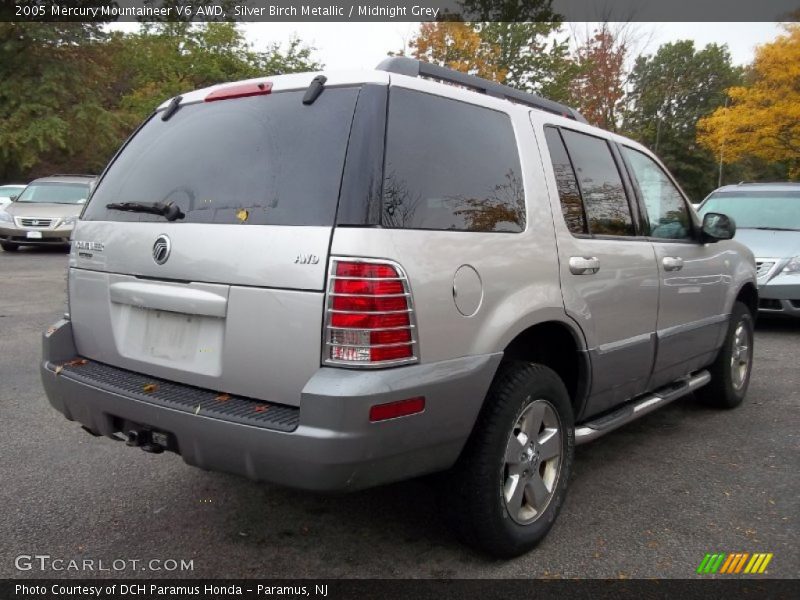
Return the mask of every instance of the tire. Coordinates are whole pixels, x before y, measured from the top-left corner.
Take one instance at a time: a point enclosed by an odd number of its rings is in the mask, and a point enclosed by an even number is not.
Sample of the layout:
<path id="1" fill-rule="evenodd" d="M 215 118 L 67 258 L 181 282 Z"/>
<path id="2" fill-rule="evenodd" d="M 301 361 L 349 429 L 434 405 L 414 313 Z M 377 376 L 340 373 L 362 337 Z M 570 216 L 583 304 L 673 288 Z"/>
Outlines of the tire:
<path id="1" fill-rule="evenodd" d="M 754 340 L 754 318 L 746 305 L 737 301 L 733 307 L 726 337 L 717 357 L 710 367 L 711 382 L 695 393 L 703 403 L 716 408 L 731 409 L 740 405 L 745 397 L 749 384 L 752 368 Z"/>
<path id="2" fill-rule="evenodd" d="M 568 393 L 558 374 L 545 366 L 515 361 L 503 366 L 490 389 L 476 425 L 456 465 L 450 473 L 440 497 L 447 519 L 465 543 L 496 557 L 508 558 L 520 555 L 535 547 L 548 533 L 564 501 L 574 453 L 574 417 Z M 525 430 L 537 432 L 537 443 L 532 443 Z"/>
<path id="3" fill-rule="evenodd" d="M 3 250 L 7 252 L 13 252 L 17 251 L 19 246 L 16 244 L 2 242 L 4 243 L 0 243 L 0 248 L 1 246 Z"/>

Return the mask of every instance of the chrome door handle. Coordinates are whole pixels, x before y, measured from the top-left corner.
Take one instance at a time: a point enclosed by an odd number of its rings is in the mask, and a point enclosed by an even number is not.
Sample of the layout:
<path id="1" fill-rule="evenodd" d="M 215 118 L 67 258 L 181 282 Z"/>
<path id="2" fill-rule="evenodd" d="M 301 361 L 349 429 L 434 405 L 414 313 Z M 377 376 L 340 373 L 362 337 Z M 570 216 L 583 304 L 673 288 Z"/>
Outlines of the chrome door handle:
<path id="1" fill-rule="evenodd" d="M 577 275 L 596 274 L 600 267 L 600 260 L 596 257 L 590 257 L 574 256 L 569 258 L 569 268 L 571 273 Z"/>
<path id="2" fill-rule="evenodd" d="M 683 259 L 679 257 L 665 257 L 661 260 L 665 271 L 678 271 L 682 269 L 683 265 Z"/>

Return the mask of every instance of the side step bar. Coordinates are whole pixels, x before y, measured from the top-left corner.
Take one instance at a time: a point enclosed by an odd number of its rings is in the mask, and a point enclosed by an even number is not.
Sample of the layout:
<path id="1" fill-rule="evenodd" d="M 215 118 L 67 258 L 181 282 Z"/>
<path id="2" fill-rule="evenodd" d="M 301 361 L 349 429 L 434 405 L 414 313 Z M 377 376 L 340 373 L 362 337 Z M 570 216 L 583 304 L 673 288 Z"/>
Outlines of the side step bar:
<path id="1" fill-rule="evenodd" d="M 711 378 L 707 370 L 703 370 L 692 375 L 687 378 L 645 395 L 631 402 L 612 412 L 575 427 L 575 443 L 578 445 L 589 442 L 602 436 L 695 390 L 707 384 Z"/>

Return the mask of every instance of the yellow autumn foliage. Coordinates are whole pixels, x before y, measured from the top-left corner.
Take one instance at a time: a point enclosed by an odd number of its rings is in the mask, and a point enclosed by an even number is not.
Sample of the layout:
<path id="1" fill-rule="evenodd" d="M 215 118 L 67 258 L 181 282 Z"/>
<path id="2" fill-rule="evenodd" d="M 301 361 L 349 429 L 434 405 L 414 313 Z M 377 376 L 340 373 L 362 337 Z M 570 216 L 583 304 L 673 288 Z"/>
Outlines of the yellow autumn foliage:
<path id="1" fill-rule="evenodd" d="M 785 24 L 786 33 L 757 49 L 752 69 L 752 80 L 749 86 L 730 88 L 727 92 L 730 99 L 729 107 L 722 107 L 698 122 L 698 142 L 713 152 L 727 163 L 734 162 L 747 156 L 757 157 L 770 162 L 785 162 L 789 164 L 791 177 L 800 177 L 800 23 Z"/>
<path id="2" fill-rule="evenodd" d="M 462 22 L 427 22 L 421 24 L 419 32 L 410 43 L 414 57 L 428 62 L 442 65 L 452 69 L 500 82 L 504 81 L 507 74 L 506 70 L 497 66 L 499 52 L 498 48 L 485 42 L 474 28 Z"/>

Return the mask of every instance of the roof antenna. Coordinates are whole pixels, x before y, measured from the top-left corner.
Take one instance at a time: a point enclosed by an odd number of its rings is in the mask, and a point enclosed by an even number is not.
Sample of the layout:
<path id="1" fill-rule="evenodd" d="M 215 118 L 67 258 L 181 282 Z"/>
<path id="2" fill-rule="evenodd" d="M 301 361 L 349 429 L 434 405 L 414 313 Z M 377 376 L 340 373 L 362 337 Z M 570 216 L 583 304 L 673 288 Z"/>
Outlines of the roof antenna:
<path id="1" fill-rule="evenodd" d="M 327 81 L 327 77 L 323 75 L 319 75 L 314 78 L 306 91 L 306 92 L 301 102 L 305 105 L 309 105 L 313 104 L 323 91 L 324 85 Z"/>

